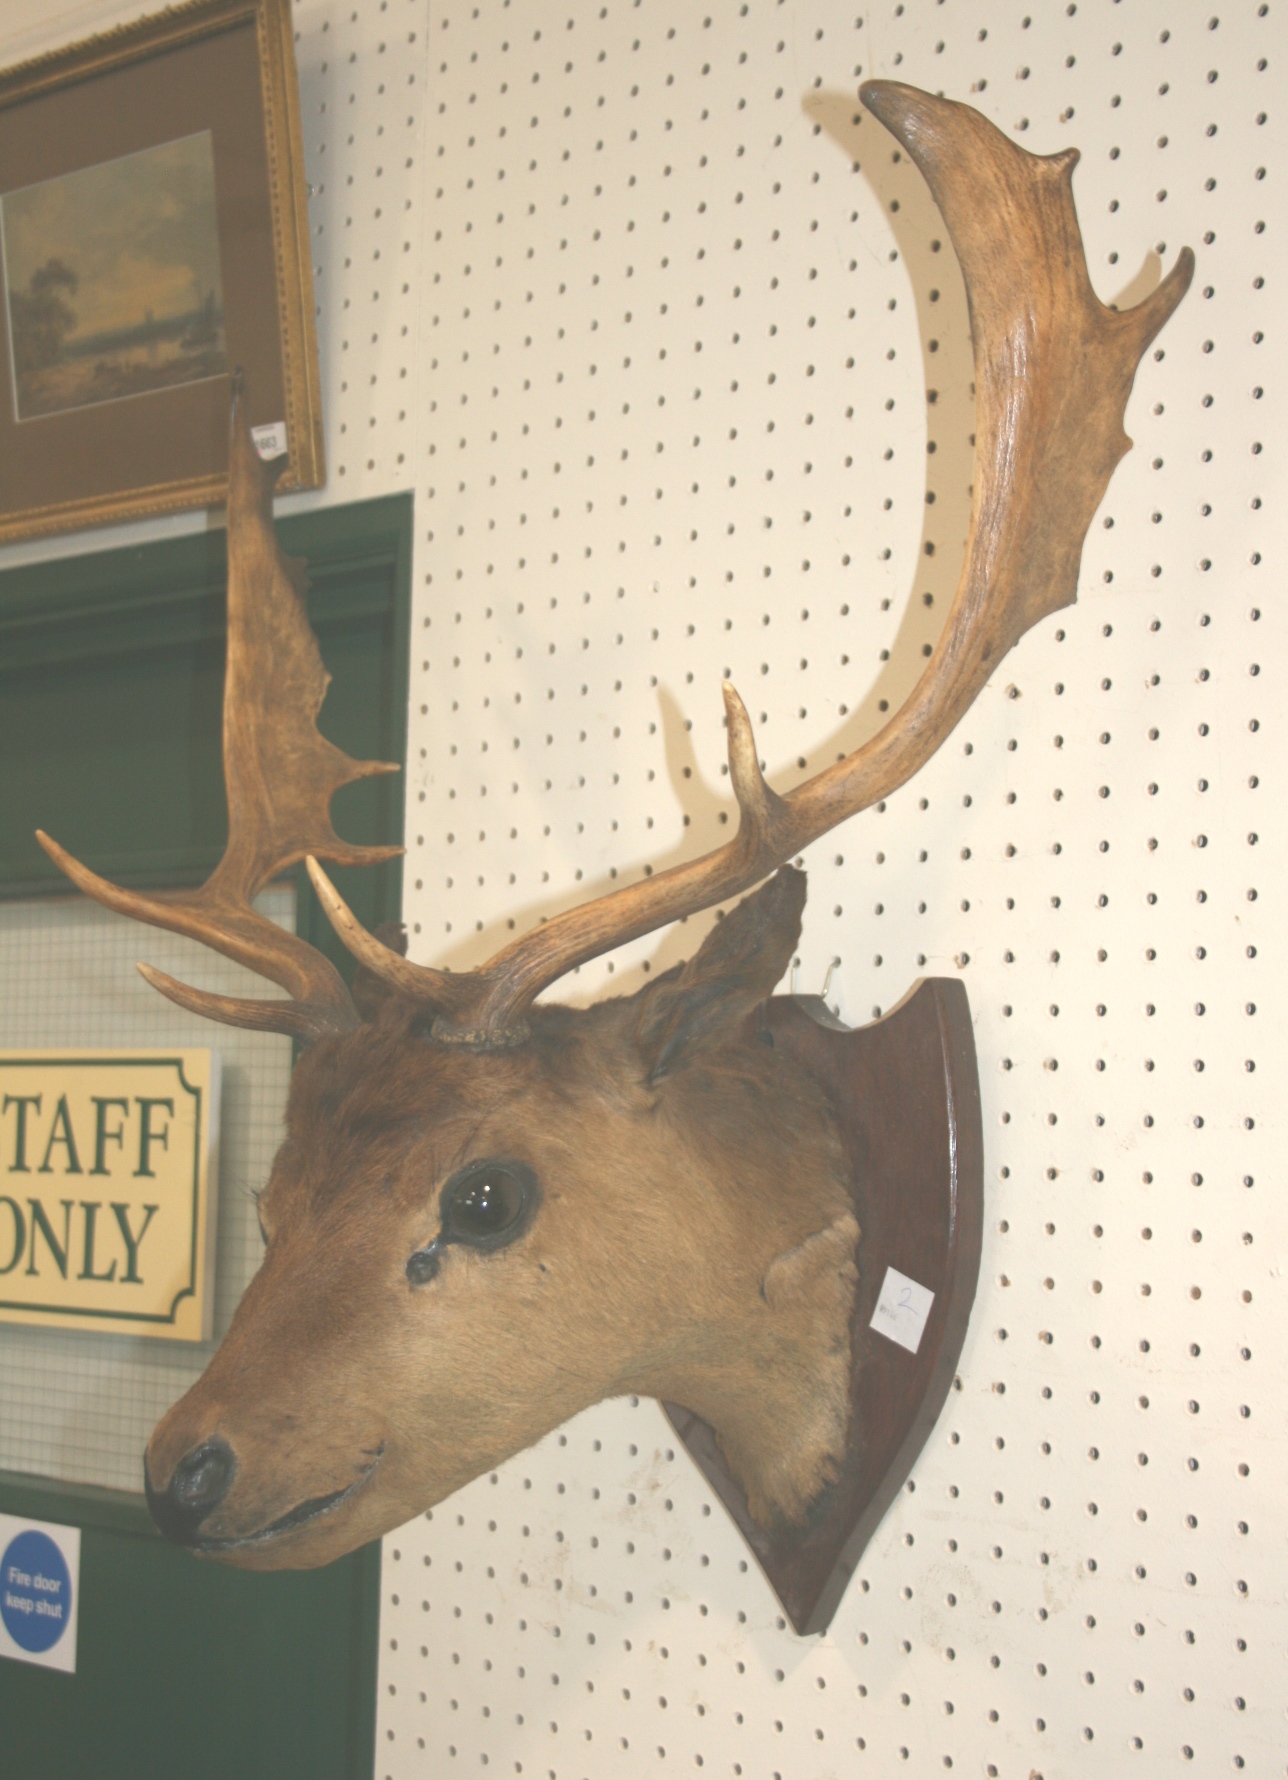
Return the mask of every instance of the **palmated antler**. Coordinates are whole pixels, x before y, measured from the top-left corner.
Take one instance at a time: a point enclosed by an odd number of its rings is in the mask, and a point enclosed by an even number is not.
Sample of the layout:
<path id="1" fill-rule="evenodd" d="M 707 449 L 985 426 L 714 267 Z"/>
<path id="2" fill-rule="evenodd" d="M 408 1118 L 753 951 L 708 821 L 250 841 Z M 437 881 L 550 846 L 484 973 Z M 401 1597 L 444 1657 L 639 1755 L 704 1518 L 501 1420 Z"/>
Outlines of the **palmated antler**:
<path id="1" fill-rule="evenodd" d="M 526 1032 L 525 1013 L 540 991 L 577 965 L 659 927 L 744 892 L 835 825 L 890 794 L 916 772 L 955 727 L 1007 651 L 1039 619 L 1074 601 L 1084 535 L 1119 459 L 1131 447 L 1122 420 L 1139 360 L 1188 289 L 1195 259 L 1185 248 L 1167 279 L 1142 304 L 1122 314 L 1099 303 L 1090 285 L 1072 194 L 1076 149 L 1038 158 L 1016 146 L 974 109 L 894 82 L 871 81 L 859 90 L 864 103 L 904 145 L 928 181 L 963 268 L 973 335 L 977 410 L 972 513 L 962 575 L 940 640 L 909 698 L 878 734 L 852 754 L 780 797 L 761 775 L 750 719 L 733 686 L 724 685 L 730 775 L 742 818 L 735 838 L 717 850 L 552 918 L 509 945 L 478 970 L 457 976 L 422 968 L 388 952 L 361 929 L 312 858 L 308 869 L 329 917 L 347 947 L 393 987 L 439 1009 L 435 1035 L 489 1046 L 515 1042 Z"/>
<path id="2" fill-rule="evenodd" d="M 389 762 L 356 762 L 320 735 L 315 721 L 330 680 L 305 612 L 303 564 L 283 556 L 274 537 L 271 507 L 276 470 L 260 461 L 250 433 L 241 373 L 233 379 L 227 510 L 227 665 L 223 718 L 223 752 L 230 835 L 220 863 L 201 889 L 150 896 L 123 889 L 97 876 L 41 831 L 37 839 L 50 857 L 81 891 L 122 914 L 193 937 L 288 990 L 290 1000 L 258 1000 L 216 995 L 186 986 L 145 964 L 138 967 L 148 982 L 188 1010 L 236 1026 L 280 1032 L 307 1039 L 352 1029 L 360 1021 L 340 974 L 321 952 L 252 909 L 252 900 L 269 881 L 309 855 L 352 866 L 380 863 L 402 852 L 402 848 L 353 846 L 336 836 L 328 813 L 334 791 L 353 780 L 399 769 Z"/>

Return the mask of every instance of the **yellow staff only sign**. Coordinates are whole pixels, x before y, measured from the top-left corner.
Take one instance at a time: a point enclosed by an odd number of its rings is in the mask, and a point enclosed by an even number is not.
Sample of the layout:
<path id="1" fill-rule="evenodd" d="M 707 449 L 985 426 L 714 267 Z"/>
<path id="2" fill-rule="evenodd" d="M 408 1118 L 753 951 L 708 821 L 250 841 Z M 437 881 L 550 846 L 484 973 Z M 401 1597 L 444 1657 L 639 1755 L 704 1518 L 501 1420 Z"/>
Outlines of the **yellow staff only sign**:
<path id="1" fill-rule="evenodd" d="M 0 1321 L 146 1335 L 196 1342 L 211 1338 L 220 1082 L 218 1056 L 208 1049 L 106 1051 L 0 1051 Z"/>

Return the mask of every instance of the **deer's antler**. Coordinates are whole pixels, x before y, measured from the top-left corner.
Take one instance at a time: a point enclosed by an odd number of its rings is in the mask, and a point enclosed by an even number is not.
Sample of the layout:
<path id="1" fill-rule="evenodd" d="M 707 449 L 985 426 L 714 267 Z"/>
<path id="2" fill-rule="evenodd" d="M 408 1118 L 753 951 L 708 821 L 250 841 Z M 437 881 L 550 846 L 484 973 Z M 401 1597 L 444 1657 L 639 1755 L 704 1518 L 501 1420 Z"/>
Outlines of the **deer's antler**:
<path id="1" fill-rule="evenodd" d="M 524 1036 L 526 1011 L 540 991 L 572 968 L 623 943 L 745 891 L 821 835 L 903 784 L 945 740 L 1012 645 L 1039 619 L 1074 601 L 1083 539 L 1115 466 L 1131 445 L 1121 424 L 1138 362 L 1188 289 L 1195 263 L 1189 248 L 1150 298 L 1124 314 L 1101 305 L 1090 286 L 1071 188 L 1077 150 L 1038 158 L 1017 147 L 975 110 L 895 82 L 871 81 L 859 91 L 864 103 L 904 145 L 924 174 L 945 221 L 964 273 L 973 335 L 977 410 L 972 513 L 963 571 L 939 642 L 907 701 L 871 741 L 783 797 L 772 792 L 761 775 L 750 720 L 733 686 L 724 685 L 730 774 L 742 817 L 736 837 L 722 848 L 557 916 L 516 940 L 475 972 L 448 977 L 393 956 L 362 931 L 312 858 L 309 872 L 337 932 L 364 964 L 402 991 L 439 1008 L 435 1035 L 478 1044 L 502 1045 Z"/>
<path id="2" fill-rule="evenodd" d="M 228 636 L 222 748 L 229 809 L 229 841 L 219 864 L 200 890 L 152 896 L 125 890 L 97 876 L 41 831 L 37 836 L 45 851 L 79 889 L 119 913 L 193 937 L 285 988 L 292 999 L 263 1001 L 221 996 L 193 989 L 146 965 L 138 967 L 149 982 L 184 1008 L 229 1024 L 312 1038 L 358 1025 L 358 1013 L 339 974 L 321 952 L 256 912 L 250 905 L 261 887 L 309 854 L 352 866 L 378 863 L 401 853 L 402 848 L 350 846 L 334 833 L 329 802 L 340 785 L 399 768 L 387 762 L 356 762 L 318 734 L 315 721 L 329 681 L 303 605 L 303 565 L 282 555 L 273 533 L 271 505 L 275 471 L 261 463 L 251 438 L 240 373 L 233 383 L 228 498 Z"/>

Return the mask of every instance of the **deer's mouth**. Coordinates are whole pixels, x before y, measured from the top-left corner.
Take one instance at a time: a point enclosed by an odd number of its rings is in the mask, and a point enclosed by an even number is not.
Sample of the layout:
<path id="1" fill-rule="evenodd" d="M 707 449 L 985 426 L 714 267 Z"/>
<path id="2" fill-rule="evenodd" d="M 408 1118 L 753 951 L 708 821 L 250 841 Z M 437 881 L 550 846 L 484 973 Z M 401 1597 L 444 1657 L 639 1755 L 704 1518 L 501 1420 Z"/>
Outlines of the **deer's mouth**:
<path id="1" fill-rule="evenodd" d="M 323 1518 L 333 1514 L 365 1488 L 378 1468 L 384 1448 L 383 1441 L 363 1471 L 351 1484 L 332 1492 L 300 1503 L 266 1526 L 251 1533 L 225 1536 L 199 1535 L 189 1542 L 189 1548 L 197 1554 L 218 1555 L 237 1550 L 263 1546 L 286 1537 Z"/>

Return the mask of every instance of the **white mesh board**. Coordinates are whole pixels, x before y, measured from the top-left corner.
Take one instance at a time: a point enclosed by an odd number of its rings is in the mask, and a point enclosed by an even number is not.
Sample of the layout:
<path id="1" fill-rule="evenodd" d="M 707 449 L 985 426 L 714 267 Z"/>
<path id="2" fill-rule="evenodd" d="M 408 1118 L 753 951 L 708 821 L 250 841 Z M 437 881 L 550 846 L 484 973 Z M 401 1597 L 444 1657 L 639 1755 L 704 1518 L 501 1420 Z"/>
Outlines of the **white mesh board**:
<path id="1" fill-rule="evenodd" d="M 133 969 L 140 955 L 176 977 L 229 993 L 257 992 L 250 974 L 181 937 L 141 928 L 78 897 L 0 903 L 0 1044 L 2 1048 L 195 1045 L 217 1049 L 223 1065 L 214 1330 L 219 1339 L 263 1252 L 251 1193 L 264 1185 L 281 1133 L 290 1069 L 291 1041 L 274 1036 L 213 1027 L 156 995 Z M 0 1324 L 0 1468 L 68 1481 L 140 1491 L 142 1451 L 155 1423 L 205 1368 L 214 1344 L 196 1344 Z M 294 926 L 294 891 L 275 887 L 256 904 L 281 925 Z"/>
<path id="2" fill-rule="evenodd" d="M 1082 147 L 1074 184 L 1093 283 L 1104 300 L 1134 301 L 1189 243 L 1199 256 L 1193 291 L 1140 370 L 1126 423 L 1135 440 L 1087 540 L 1078 605 L 1027 636 L 938 758 L 905 790 L 814 847 L 798 987 L 828 995 L 851 1022 L 893 1004 L 920 973 L 960 974 L 972 999 L 984 1101 L 988 1205 L 980 1289 L 955 1391 L 904 1493 L 881 1527 L 826 1639 L 798 1640 L 654 1405 L 604 1404 L 386 1541 L 377 1775 L 402 1780 L 488 1769 L 573 1780 L 694 1770 L 786 1780 L 958 1770 L 1013 1779 L 1284 1769 L 1283 1304 L 1275 1072 L 1281 1065 L 1278 779 L 1282 619 L 1273 515 L 1283 499 L 1275 73 L 1284 49 L 1277 0 L 908 0 L 871 7 L 757 0 L 326 4 L 297 11 L 330 483 L 291 508 L 413 487 L 417 506 L 406 910 L 418 959 L 465 967 L 556 908 L 712 845 L 729 833 L 718 678 L 727 669 L 746 697 L 778 789 L 865 738 L 909 686 L 947 608 L 969 510 L 972 363 L 960 275 L 920 177 L 854 100 L 861 78 L 892 75 L 970 102 L 1034 152 Z M 582 970 L 574 997 L 630 986 L 694 949 L 698 920 Z M 81 12 L 12 5 L 23 52 L 80 29 Z"/>

